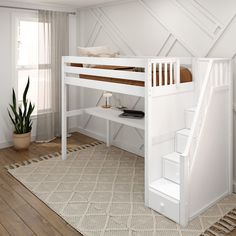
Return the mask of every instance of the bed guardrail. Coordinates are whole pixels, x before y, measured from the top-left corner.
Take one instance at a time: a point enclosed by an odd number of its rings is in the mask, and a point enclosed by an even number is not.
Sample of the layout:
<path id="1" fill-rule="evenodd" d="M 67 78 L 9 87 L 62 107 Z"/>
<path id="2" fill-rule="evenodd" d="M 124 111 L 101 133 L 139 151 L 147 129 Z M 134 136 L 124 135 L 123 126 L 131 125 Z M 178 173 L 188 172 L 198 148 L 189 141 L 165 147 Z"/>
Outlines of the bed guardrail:
<path id="1" fill-rule="evenodd" d="M 151 86 L 154 88 L 158 87 L 161 88 L 174 85 L 178 86 L 180 83 L 180 58 L 158 58 L 154 59 L 140 58 L 111 58 L 77 57 L 63 57 L 63 72 L 65 75 L 64 79 L 77 77 L 78 79 L 82 75 L 94 76 L 110 78 L 140 82 L 146 82 L 150 81 L 146 75 L 149 72 L 146 70 L 150 69 L 149 74 L 152 78 L 151 77 Z M 105 66 L 109 67 L 113 66 L 120 67 L 133 68 L 133 70 L 121 70 L 117 69 L 103 68 Z M 151 68 L 146 64 L 151 63 Z M 75 66 L 76 64 L 82 66 Z"/>
<path id="2" fill-rule="evenodd" d="M 178 59 L 161 59 L 153 60 L 155 59 L 151 60 L 152 66 L 153 75 L 152 79 L 153 87 L 161 86 L 174 85 L 179 85 L 180 83 L 180 60 Z M 158 79 L 157 76 L 157 70 L 158 72 Z"/>

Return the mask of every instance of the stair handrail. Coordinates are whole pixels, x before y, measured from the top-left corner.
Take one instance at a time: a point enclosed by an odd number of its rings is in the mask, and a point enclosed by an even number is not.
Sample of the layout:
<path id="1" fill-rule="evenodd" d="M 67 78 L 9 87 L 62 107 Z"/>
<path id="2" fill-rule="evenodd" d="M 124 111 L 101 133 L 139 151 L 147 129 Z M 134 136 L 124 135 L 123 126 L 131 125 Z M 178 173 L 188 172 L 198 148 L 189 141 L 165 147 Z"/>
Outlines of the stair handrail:
<path id="1" fill-rule="evenodd" d="M 210 81 L 213 77 L 211 76 L 215 65 L 218 63 L 224 63 L 229 61 L 229 59 L 225 59 L 218 58 L 214 59 L 210 59 L 209 63 L 203 83 L 201 91 L 199 98 L 197 107 L 195 113 L 192 126 L 190 132 L 189 138 L 188 138 L 185 150 L 181 155 L 184 158 L 189 157 L 192 145 L 193 145 L 193 139 L 195 138 L 195 134 L 197 130 L 200 117 L 202 108 L 203 108 L 204 104 L 204 99 L 206 95 L 209 90 L 210 89 L 208 85 Z M 190 169 L 191 171 L 191 166 Z"/>
<path id="2" fill-rule="evenodd" d="M 203 83 L 201 91 L 199 98 L 197 107 L 195 113 L 194 120 L 193 118 L 193 123 L 191 128 L 189 137 L 187 141 L 186 147 L 184 153 L 181 154 L 182 157 L 188 157 L 190 153 L 191 147 L 193 143 L 194 135 L 197 129 L 197 126 L 201 112 L 200 112 L 202 107 L 203 107 L 204 102 L 204 98 L 208 88 L 208 84 L 211 78 L 211 74 L 213 67 L 214 62 L 212 58 L 209 63 Z"/>
<path id="3" fill-rule="evenodd" d="M 188 207 L 189 193 L 188 189 L 189 187 L 189 167 L 190 161 L 189 157 L 191 148 L 192 148 L 194 135 L 196 131 L 201 109 L 203 105 L 204 98 L 207 90 L 207 86 L 210 79 L 211 72 L 213 67 L 213 61 L 212 58 L 209 62 L 205 76 L 205 77 L 200 95 L 199 100 L 196 111 L 193 121 L 192 128 L 190 131 L 190 134 L 188 139 L 184 153 L 180 154 L 180 224 L 184 226 L 187 226 L 189 219 L 189 212 L 188 214 L 189 205 Z"/>
<path id="4" fill-rule="evenodd" d="M 221 67 L 224 63 L 228 63 L 230 59 L 215 59 L 203 59 L 208 62 L 208 64 L 204 78 L 201 91 L 199 97 L 198 102 L 189 136 L 184 153 L 180 154 L 180 222 L 182 226 L 187 226 L 189 219 L 189 177 L 191 174 L 192 168 L 194 164 L 195 153 L 196 153 L 198 143 L 193 142 L 195 138 L 199 137 L 201 131 L 204 124 L 205 115 L 208 107 L 212 89 L 218 86 L 224 86 L 224 82 L 222 82 L 223 78 L 223 69 Z M 229 80 L 230 71 L 227 68 L 227 74 L 226 78 Z M 213 76 L 215 72 L 217 69 L 216 73 L 220 72 L 220 74 L 217 74 L 217 77 Z M 219 65 L 222 71 L 218 71 L 219 67 L 214 67 Z"/>
<path id="5" fill-rule="evenodd" d="M 191 128 L 189 137 L 187 141 L 186 147 L 184 153 L 180 154 L 180 224 L 184 226 L 187 226 L 189 221 L 189 207 L 188 203 L 189 199 L 189 185 L 190 163 L 190 158 L 188 158 L 190 155 L 191 148 L 193 147 L 193 141 L 196 130 L 197 132 L 197 127 L 199 119 L 201 114 L 201 110 L 204 105 L 204 101 L 205 95 L 207 91 L 209 81 L 210 81 L 212 69 L 213 67 L 213 62 L 212 58 L 209 62 L 203 83 L 197 107 L 193 121 L 192 128 Z"/>

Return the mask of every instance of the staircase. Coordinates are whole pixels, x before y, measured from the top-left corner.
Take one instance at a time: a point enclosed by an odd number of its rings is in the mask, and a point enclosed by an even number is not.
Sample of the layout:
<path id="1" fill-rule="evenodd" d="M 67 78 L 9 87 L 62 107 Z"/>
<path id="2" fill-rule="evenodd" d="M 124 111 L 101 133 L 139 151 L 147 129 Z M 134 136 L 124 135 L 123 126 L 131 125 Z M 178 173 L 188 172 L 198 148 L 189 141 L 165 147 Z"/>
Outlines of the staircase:
<path id="1" fill-rule="evenodd" d="M 187 89 L 180 92 L 176 91 L 164 96 L 157 96 L 153 91 L 152 103 L 150 107 L 147 106 L 147 115 L 150 111 L 150 115 L 146 120 L 146 128 L 145 177 L 146 184 L 145 193 L 146 205 L 174 221 L 184 227 L 188 225 L 189 221 L 193 219 L 208 209 L 219 201 L 224 197 L 232 193 L 232 187 L 233 145 L 232 132 L 233 128 L 232 99 L 232 75 L 231 60 L 227 59 L 207 59 L 197 59 L 197 65 L 194 71 L 198 71 L 195 76 L 198 83 L 193 91 Z M 197 107 L 185 109 L 193 106 L 197 103 Z"/>
<path id="2" fill-rule="evenodd" d="M 180 154 L 185 151 L 186 144 L 189 136 L 192 123 L 196 108 L 191 108 L 186 110 L 185 111 L 185 128 L 180 130 L 176 132 L 175 139 L 175 151 L 166 155 L 162 157 L 162 177 L 153 182 L 149 186 L 149 202 L 153 209 L 161 213 L 174 221 L 179 222 L 179 216 L 180 194 Z"/>

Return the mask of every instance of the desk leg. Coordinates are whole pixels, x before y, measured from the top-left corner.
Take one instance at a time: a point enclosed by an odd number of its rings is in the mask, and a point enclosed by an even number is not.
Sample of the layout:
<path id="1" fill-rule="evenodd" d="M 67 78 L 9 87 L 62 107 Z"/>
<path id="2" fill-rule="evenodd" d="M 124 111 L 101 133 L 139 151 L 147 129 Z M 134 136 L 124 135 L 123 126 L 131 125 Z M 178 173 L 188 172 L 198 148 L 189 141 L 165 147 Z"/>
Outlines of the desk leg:
<path id="1" fill-rule="evenodd" d="M 67 108 L 67 85 L 63 83 L 62 88 L 62 116 L 61 137 L 61 152 L 62 158 L 64 161 L 67 157 L 67 114 L 66 116 Z"/>
<path id="2" fill-rule="evenodd" d="M 67 157 L 67 114 L 66 116 L 67 108 L 67 86 L 64 82 L 64 79 L 62 83 L 61 98 L 61 154 L 62 160 L 65 160 Z M 63 68 L 64 64 L 62 67 Z"/>
<path id="3" fill-rule="evenodd" d="M 107 147 L 110 147 L 110 123 L 112 123 L 108 120 L 106 120 L 106 127 L 107 125 L 106 130 L 107 133 L 106 134 L 106 143 Z"/>

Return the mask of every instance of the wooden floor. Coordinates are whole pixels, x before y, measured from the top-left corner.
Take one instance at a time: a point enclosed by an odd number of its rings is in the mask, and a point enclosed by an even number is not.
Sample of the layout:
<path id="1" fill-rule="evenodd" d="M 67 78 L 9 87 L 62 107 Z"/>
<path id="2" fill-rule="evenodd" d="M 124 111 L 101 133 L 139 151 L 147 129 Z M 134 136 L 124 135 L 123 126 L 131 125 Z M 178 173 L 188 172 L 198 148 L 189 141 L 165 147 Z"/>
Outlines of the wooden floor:
<path id="1" fill-rule="evenodd" d="M 36 158 L 48 154 L 56 152 L 60 150 L 60 140 L 58 138 L 52 142 L 47 144 L 40 144 L 32 143 L 28 151 L 15 151 L 14 149 L 10 148 L 0 150 L 0 236 L 10 235 L 19 236 L 26 236 L 30 235 L 47 236 L 61 235 L 68 236 L 77 236 L 81 235 L 61 218 L 36 197 L 8 173 L 4 168 L 4 166 L 9 164 L 23 161 L 32 158 Z M 68 139 L 68 146 L 72 148 L 79 145 L 92 142 L 94 140 L 83 135 L 77 134 L 73 134 L 71 138 Z"/>
<path id="2" fill-rule="evenodd" d="M 42 236 L 46 235 L 49 236 L 59 235 L 68 236 L 79 236 L 80 234 L 49 208 L 22 185 L 5 170 L 4 166 L 14 163 L 37 157 L 59 151 L 60 149 L 60 140 L 57 139 L 47 144 L 40 144 L 32 143 L 28 151 L 16 151 L 12 148 L 9 148 L 0 150 L 0 236 L 10 235 L 19 236 L 37 235 Z M 82 144 L 93 142 L 95 140 L 83 135 L 74 133 L 68 140 L 68 147 L 72 148 Z M 236 236 L 236 230 L 229 235 L 230 236 Z"/>

